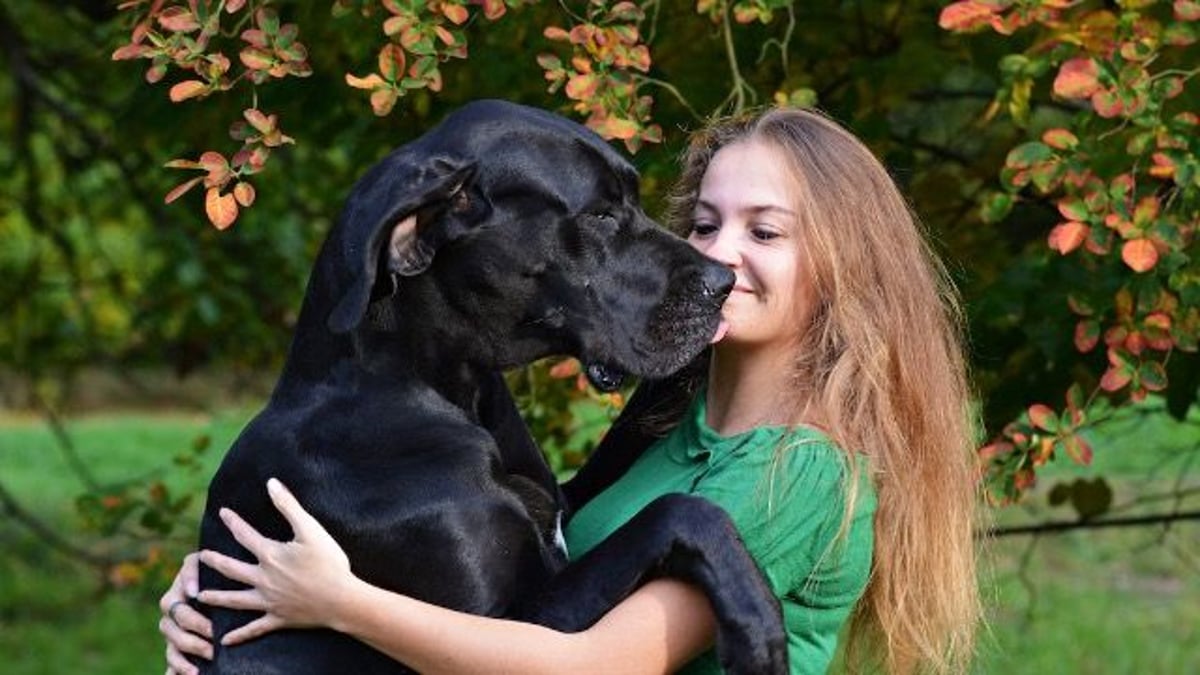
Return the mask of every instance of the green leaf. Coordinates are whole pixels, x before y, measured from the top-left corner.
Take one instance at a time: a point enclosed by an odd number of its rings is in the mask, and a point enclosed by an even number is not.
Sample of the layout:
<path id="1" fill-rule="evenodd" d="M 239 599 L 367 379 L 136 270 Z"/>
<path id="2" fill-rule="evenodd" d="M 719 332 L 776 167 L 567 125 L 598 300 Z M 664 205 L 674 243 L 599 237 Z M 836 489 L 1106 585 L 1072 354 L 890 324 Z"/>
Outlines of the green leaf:
<path id="1" fill-rule="evenodd" d="M 1037 163 L 1043 162 L 1053 157 L 1053 151 L 1049 146 L 1039 141 L 1030 141 L 1011 149 L 1006 158 L 1006 166 L 1016 169 L 1028 168 Z"/>

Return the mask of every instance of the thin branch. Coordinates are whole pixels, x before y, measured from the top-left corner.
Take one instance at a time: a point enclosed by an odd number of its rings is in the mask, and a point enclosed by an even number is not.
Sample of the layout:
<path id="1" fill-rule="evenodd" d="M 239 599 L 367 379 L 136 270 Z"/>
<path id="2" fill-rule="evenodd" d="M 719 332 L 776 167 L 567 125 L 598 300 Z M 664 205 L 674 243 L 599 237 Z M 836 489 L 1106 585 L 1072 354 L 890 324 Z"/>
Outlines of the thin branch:
<path id="1" fill-rule="evenodd" d="M 0 484 L 0 512 L 24 526 L 53 549 L 95 567 L 106 568 L 114 564 L 116 560 L 94 553 L 73 544 L 61 536 L 50 527 L 25 510 L 3 484 Z"/>
<path id="2" fill-rule="evenodd" d="M 1092 519 L 1068 521 L 1050 521 L 1036 524 L 993 528 L 988 531 L 985 536 L 991 538 L 1020 535 L 1038 535 L 1046 533 L 1057 533 L 1081 529 L 1102 529 L 1118 527 L 1133 527 L 1165 524 L 1183 520 L 1200 520 L 1200 510 L 1106 519 Z"/>

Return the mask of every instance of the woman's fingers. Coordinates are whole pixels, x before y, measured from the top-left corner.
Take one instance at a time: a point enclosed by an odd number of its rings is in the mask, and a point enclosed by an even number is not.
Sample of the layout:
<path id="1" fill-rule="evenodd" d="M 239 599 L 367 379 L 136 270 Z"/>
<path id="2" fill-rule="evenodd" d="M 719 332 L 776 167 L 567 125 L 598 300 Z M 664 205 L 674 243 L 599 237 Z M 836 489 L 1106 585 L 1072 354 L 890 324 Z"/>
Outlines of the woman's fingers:
<path id="1" fill-rule="evenodd" d="M 229 579 L 253 586 L 257 586 L 259 582 L 260 570 L 258 565 L 245 562 L 211 550 L 201 551 L 201 560 L 204 564 L 220 573 Z M 199 598 L 203 600 L 207 591 L 200 593 Z M 261 557 L 262 550 L 255 553 Z"/>
<path id="2" fill-rule="evenodd" d="M 182 655 L 189 654 L 207 659 L 211 659 L 213 655 L 213 648 L 211 642 L 183 629 L 168 617 L 161 617 L 159 624 L 159 629 L 168 643 L 168 663 L 178 671 L 178 666 L 188 662 Z M 180 655 L 181 663 L 172 663 L 170 657 L 172 650 Z"/>
<path id="3" fill-rule="evenodd" d="M 176 605 L 172 613 L 168 614 L 168 619 L 173 618 L 173 622 L 185 631 L 212 639 L 212 622 L 201 613 L 186 603 Z"/>
<path id="4" fill-rule="evenodd" d="M 263 536 L 253 527 L 232 510 L 228 508 L 220 508 L 219 515 L 236 540 L 252 553 L 256 558 L 261 559 L 267 547 L 275 542 Z M 208 565 L 208 560 L 202 556 L 201 561 Z"/>
<path id="5" fill-rule="evenodd" d="M 267 487 L 270 498 L 278 510 L 290 524 L 297 539 L 301 538 L 301 533 L 309 530 L 314 525 L 319 526 L 315 519 L 302 507 L 291 492 L 277 478 L 270 478 L 267 483 Z"/>
<path id="6" fill-rule="evenodd" d="M 183 592 L 189 597 L 195 597 L 199 591 L 199 556 L 198 552 L 193 552 L 186 555 L 183 560 L 181 567 L 177 575 L 177 579 L 182 585 Z"/>
<path id="7" fill-rule="evenodd" d="M 284 623 L 276 616 L 268 614 L 226 634 L 221 641 L 223 645 L 230 646 L 256 638 L 283 627 Z"/>
<path id="8" fill-rule="evenodd" d="M 166 657 L 168 664 L 167 674 L 170 675 L 177 673 L 180 675 L 199 675 L 199 671 L 197 667 L 192 664 L 177 650 L 169 644 L 166 650 Z"/>
<path id="9" fill-rule="evenodd" d="M 259 591 L 253 588 L 245 590 L 206 590 L 201 592 L 200 600 L 206 604 L 230 609 L 260 611 L 269 611 L 270 607 Z"/>

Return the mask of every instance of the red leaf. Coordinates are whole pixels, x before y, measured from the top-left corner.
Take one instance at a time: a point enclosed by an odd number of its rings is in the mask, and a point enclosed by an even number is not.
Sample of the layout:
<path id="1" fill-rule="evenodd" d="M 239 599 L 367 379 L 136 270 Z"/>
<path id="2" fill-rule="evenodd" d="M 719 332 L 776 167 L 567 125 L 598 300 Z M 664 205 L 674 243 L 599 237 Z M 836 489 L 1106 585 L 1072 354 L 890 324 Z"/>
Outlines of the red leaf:
<path id="1" fill-rule="evenodd" d="M 562 379 L 574 376 L 580 373 L 580 363 L 575 359 L 564 359 L 551 367 L 548 373 L 551 378 L 558 379 Z"/>
<path id="2" fill-rule="evenodd" d="M 1083 465 L 1090 465 L 1093 457 L 1093 452 L 1091 446 L 1082 438 L 1077 435 L 1072 434 L 1067 436 L 1062 439 L 1063 446 L 1069 456 L 1077 463 Z"/>
<path id="3" fill-rule="evenodd" d="M 939 16 L 938 24 L 942 29 L 954 32 L 964 32 L 977 30 L 988 25 L 997 9 L 990 4 L 976 0 L 963 0 L 944 7 Z"/>
<path id="4" fill-rule="evenodd" d="M 543 34 L 547 39 L 555 41 L 564 41 L 569 39 L 569 33 L 563 28 L 556 26 L 550 26 L 544 29 Z"/>
<path id="5" fill-rule="evenodd" d="M 589 73 L 573 75 L 568 81 L 565 90 L 568 97 L 574 100 L 588 100 L 594 95 L 598 87 L 598 83 L 596 75 Z"/>
<path id="6" fill-rule="evenodd" d="M 1105 90 L 1095 92 L 1091 97 L 1091 102 L 1093 107 L 1099 116 L 1107 119 L 1116 117 L 1122 114 L 1125 109 L 1124 105 L 1115 91 Z"/>
<path id="7" fill-rule="evenodd" d="M 191 179 L 177 186 L 167 193 L 164 199 L 164 203 L 169 204 L 176 200 L 204 179 L 203 175 Z"/>
<path id="8" fill-rule="evenodd" d="M 1113 366 L 1109 368 L 1101 378 L 1100 387 L 1106 391 L 1113 392 L 1120 390 L 1130 382 L 1132 375 L 1126 369 Z"/>
<path id="9" fill-rule="evenodd" d="M 221 195 L 218 187 L 212 187 L 207 191 L 205 207 L 207 215 L 211 223 L 219 230 L 224 230 L 231 226 L 238 216 L 238 207 L 235 198 L 232 194 Z"/>
<path id="10" fill-rule="evenodd" d="M 176 84 L 169 90 L 169 97 L 172 102 L 180 102 L 190 98 L 204 95 L 208 90 L 208 85 L 201 81 L 197 80 L 187 80 Z"/>
<path id="11" fill-rule="evenodd" d="M 1099 322 L 1092 320 L 1082 320 L 1077 323 L 1074 334 L 1074 343 L 1077 349 L 1082 353 L 1086 353 L 1090 351 L 1095 347 L 1099 340 L 1100 334 L 1100 327 Z"/>
<path id="12" fill-rule="evenodd" d="M 158 16 L 158 21 L 163 28 L 173 32 L 190 32 L 200 28 L 200 24 L 190 10 L 184 7 L 178 6 L 173 6 L 162 11 Z"/>
<path id="13" fill-rule="evenodd" d="M 1055 226 L 1051 231 L 1048 237 L 1048 243 L 1051 248 L 1058 251 L 1063 255 L 1068 254 L 1083 244 L 1090 233 L 1090 226 L 1077 221 L 1068 221 Z"/>
<path id="14" fill-rule="evenodd" d="M 1063 63 L 1053 84 L 1053 93 L 1061 97 L 1071 99 L 1080 99 L 1090 97 L 1101 88 L 1098 80 L 1099 69 L 1095 61 L 1090 58 L 1074 58 Z"/>
<path id="15" fill-rule="evenodd" d="M 1122 260 L 1133 270 L 1140 273 L 1146 272 L 1154 267 L 1158 260 L 1158 252 L 1150 240 L 1143 238 L 1127 241 L 1122 248 Z"/>
<path id="16" fill-rule="evenodd" d="M 274 131 L 274 116 L 267 116 L 257 109 L 251 108 L 244 110 L 243 114 L 244 118 L 261 134 L 267 134 Z"/>
<path id="17" fill-rule="evenodd" d="M 1032 423 L 1037 427 L 1045 431 L 1053 432 L 1057 431 L 1059 424 L 1058 418 L 1053 409 L 1043 404 L 1034 404 L 1028 408 L 1028 414 Z"/>
<path id="18" fill-rule="evenodd" d="M 148 52 L 153 50 L 145 45 L 135 44 L 127 44 L 114 51 L 111 57 L 112 60 L 126 60 L 138 58 Z"/>
<path id="19" fill-rule="evenodd" d="M 389 43 L 382 48 L 378 55 L 378 62 L 379 72 L 383 78 L 390 82 L 393 82 L 400 78 L 404 72 L 406 60 L 405 52 L 400 46 L 393 43 Z"/>
<path id="20" fill-rule="evenodd" d="M 482 6 L 485 17 L 489 20 L 495 20 L 501 18 L 506 12 L 506 6 L 503 0 L 478 0 Z"/>
<path id="21" fill-rule="evenodd" d="M 1200 20 L 1200 3 L 1193 0 L 1175 0 L 1173 7 L 1175 17 L 1181 21 L 1193 21 Z"/>
<path id="22" fill-rule="evenodd" d="M 270 70 L 275 64 L 275 60 L 273 55 L 262 49 L 254 47 L 247 47 L 239 52 L 239 59 L 246 67 L 252 70 Z"/>
<path id="23" fill-rule="evenodd" d="M 469 17 L 469 13 L 467 9 L 461 5 L 446 3 L 442 4 L 442 12 L 444 16 L 456 25 L 462 25 Z"/>
<path id="24" fill-rule="evenodd" d="M 1078 138 L 1072 133 L 1066 129 L 1058 128 L 1054 128 L 1046 131 L 1042 136 L 1042 141 L 1047 145 L 1053 148 L 1061 150 L 1073 150 L 1078 144 Z"/>

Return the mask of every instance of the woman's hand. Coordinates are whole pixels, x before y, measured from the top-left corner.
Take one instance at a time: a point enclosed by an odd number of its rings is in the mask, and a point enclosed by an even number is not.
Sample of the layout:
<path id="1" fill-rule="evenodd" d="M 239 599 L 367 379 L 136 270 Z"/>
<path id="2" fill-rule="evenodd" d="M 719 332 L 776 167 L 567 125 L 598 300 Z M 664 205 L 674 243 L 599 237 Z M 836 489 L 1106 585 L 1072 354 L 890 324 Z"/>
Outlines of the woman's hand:
<path id="1" fill-rule="evenodd" d="M 185 556 L 181 567 L 172 584 L 159 600 L 162 616 L 159 623 L 159 630 L 167 641 L 166 656 L 169 673 L 189 674 L 199 672 L 184 656 L 188 654 L 207 659 L 212 659 L 212 623 L 188 604 L 188 599 L 196 597 L 198 590 L 199 566 L 199 553 L 192 553 Z"/>
<path id="2" fill-rule="evenodd" d="M 331 607 L 347 584 L 355 580 L 345 553 L 322 526 L 302 508 L 291 493 L 274 477 L 267 482 L 268 492 L 274 504 L 291 526 L 295 538 L 288 543 L 265 538 L 230 509 L 221 509 L 220 516 L 233 535 L 258 561 L 257 566 L 211 551 L 200 552 L 200 561 L 229 578 L 250 585 L 251 589 L 232 591 L 205 590 L 199 594 L 199 600 L 207 604 L 235 609 L 263 611 L 265 615 L 225 635 L 221 644 L 231 645 L 251 639 L 281 628 L 300 628 L 329 625 Z"/>

